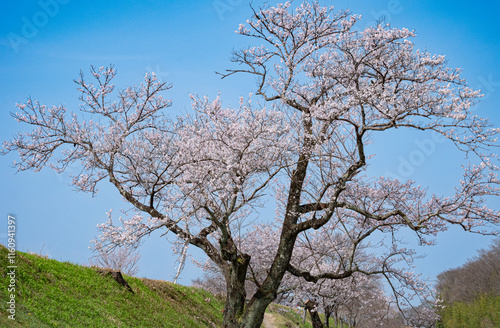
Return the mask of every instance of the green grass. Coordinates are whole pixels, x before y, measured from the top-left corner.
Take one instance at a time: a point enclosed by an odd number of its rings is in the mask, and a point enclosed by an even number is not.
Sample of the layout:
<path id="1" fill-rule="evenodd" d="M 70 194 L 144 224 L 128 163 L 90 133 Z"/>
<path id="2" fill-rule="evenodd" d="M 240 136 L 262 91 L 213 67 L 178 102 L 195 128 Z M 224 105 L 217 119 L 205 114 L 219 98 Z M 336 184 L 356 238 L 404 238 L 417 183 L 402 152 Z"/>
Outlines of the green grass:
<path id="1" fill-rule="evenodd" d="M 0 327 L 35 327 L 39 328 L 52 327 L 147 327 L 221 327 L 223 302 L 204 290 L 177 285 L 167 282 L 129 277 L 125 277 L 135 293 L 130 293 L 110 277 L 99 274 L 95 269 L 81 266 L 66 262 L 60 262 L 35 255 L 17 252 L 16 257 L 16 312 L 15 321 L 8 318 L 7 306 L 9 278 L 7 274 L 7 249 L 0 245 L 0 301 L 2 305 L 0 309 Z"/>
<path id="2" fill-rule="evenodd" d="M 439 327 L 444 328 L 500 328 L 500 296 L 491 296 L 483 295 L 472 302 L 468 303 L 456 302 L 451 305 L 446 306 L 441 312 L 441 316 L 442 318 Z"/>
<path id="3" fill-rule="evenodd" d="M 274 316 L 276 328 L 312 328 L 309 313 L 307 314 L 305 323 L 303 323 L 303 310 L 276 304 L 272 303 L 268 308 L 266 312 Z M 324 314 L 320 313 L 319 314 L 323 324 L 325 324 L 325 318 Z M 330 328 L 336 328 L 333 323 L 334 319 L 330 318 Z"/>
<path id="4" fill-rule="evenodd" d="M 296 328 L 312 328 L 312 326 L 309 319 L 309 315 L 307 315 L 307 319 L 305 323 L 303 323 L 302 314 L 303 316 L 303 310 L 299 310 L 276 304 L 272 304 L 268 307 L 267 312 L 275 318 L 274 323 L 277 328 L 286 328 L 291 327 Z"/>

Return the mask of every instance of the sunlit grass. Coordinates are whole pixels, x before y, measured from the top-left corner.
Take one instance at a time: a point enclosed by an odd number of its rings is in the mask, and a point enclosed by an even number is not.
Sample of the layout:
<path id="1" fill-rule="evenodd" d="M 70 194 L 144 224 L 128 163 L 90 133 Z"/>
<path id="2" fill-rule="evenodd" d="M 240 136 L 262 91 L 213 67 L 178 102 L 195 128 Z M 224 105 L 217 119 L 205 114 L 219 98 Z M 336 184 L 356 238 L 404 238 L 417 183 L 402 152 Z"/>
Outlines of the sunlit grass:
<path id="1" fill-rule="evenodd" d="M 156 281 L 125 276 L 135 293 L 129 292 L 110 277 L 99 274 L 95 269 L 44 258 L 37 255 L 18 252 L 16 258 L 16 321 L 9 320 L 6 306 L 0 307 L 0 327 L 86 327 L 206 327 L 221 326 L 223 302 L 204 290 L 177 285 L 163 281 Z M 0 300 L 5 305 L 8 298 L 7 286 L 10 278 L 6 275 L 7 259 L 7 250 L 2 246 L 0 250 Z"/>

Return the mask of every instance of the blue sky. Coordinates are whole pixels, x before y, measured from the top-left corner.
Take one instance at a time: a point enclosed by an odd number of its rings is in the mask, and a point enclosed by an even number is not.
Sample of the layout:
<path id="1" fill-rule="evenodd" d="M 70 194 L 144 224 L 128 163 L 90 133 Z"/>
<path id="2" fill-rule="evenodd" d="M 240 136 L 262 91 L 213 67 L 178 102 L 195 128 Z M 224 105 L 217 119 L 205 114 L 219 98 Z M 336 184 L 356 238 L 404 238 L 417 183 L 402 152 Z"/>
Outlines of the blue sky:
<path id="1" fill-rule="evenodd" d="M 24 129 L 9 116 L 16 103 L 24 102 L 29 95 L 47 105 L 65 104 L 72 111 L 78 108 L 78 93 L 73 82 L 80 70 L 88 71 L 90 65 L 103 66 L 114 64 L 118 72 L 116 83 L 120 88 L 139 83 L 147 71 L 155 71 L 159 77 L 174 84 L 167 95 L 175 102 L 171 112 L 175 114 L 190 109 L 189 92 L 214 98 L 220 91 L 225 104 L 235 103 L 237 97 L 254 91 L 254 80 L 241 76 L 222 80 L 213 72 L 232 67 L 229 61 L 230 51 L 246 45 L 249 41 L 234 33 L 238 25 L 250 17 L 251 11 L 246 1 L 236 0 L 194 1 L 112 1 L 42 0 L 5 2 L 0 15 L 0 140 L 10 139 L 15 132 Z M 472 87 L 481 89 L 486 96 L 476 109 L 478 114 L 490 118 L 495 126 L 500 126 L 500 66 L 497 61 L 500 54 L 500 5 L 497 1 L 345 0 L 320 2 L 342 9 L 350 8 L 354 13 L 364 15 L 359 27 L 366 25 L 383 15 L 392 25 L 416 30 L 418 37 L 414 40 L 418 47 L 434 53 L 446 55 L 450 66 L 463 68 L 463 75 Z M 77 173 L 78 167 L 70 167 L 69 172 L 59 175 L 46 168 L 39 173 L 23 172 L 16 174 L 10 164 L 16 157 L 14 153 L 0 158 L 0 212 L 5 223 L 0 225 L 0 242 L 5 243 L 7 214 L 14 214 L 17 220 L 17 244 L 19 250 L 41 252 L 55 259 L 83 263 L 90 257 L 89 242 L 97 233 L 96 225 L 106 220 L 106 212 L 111 208 L 117 211 L 128 206 L 109 185 L 102 184 L 100 193 L 94 198 L 87 194 L 75 192 L 70 185 L 69 173 Z M 432 139 L 432 135 L 418 135 L 402 132 L 398 136 L 378 137 L 372 150 L 376 155 L 369 174 L 390 175 L 412 179 L 438 193 L 448 194 L 461 176 L 460 166 L 464 157 L 452 149 L 452 145 Z M 468 234 L 453 229 L 439 237 L 437 246 L 422 250 L 429 255 L 419 262 L 419 271 L 432 278 L 443 270 L 461 265 L 479 249 L 488 246 L 492 238 Z M 141 276 L 158 279 L 171 280 L 175 259 L 168 243 L 154 235 L 141 248 Z M 180 281 L 186 285 L 201 272 L 189 262 Z M 500 208 L 498 199 L 492 199 L 489 206 Z M 255 0 L 252 5 L 258 6 L 264 2 Z"/>

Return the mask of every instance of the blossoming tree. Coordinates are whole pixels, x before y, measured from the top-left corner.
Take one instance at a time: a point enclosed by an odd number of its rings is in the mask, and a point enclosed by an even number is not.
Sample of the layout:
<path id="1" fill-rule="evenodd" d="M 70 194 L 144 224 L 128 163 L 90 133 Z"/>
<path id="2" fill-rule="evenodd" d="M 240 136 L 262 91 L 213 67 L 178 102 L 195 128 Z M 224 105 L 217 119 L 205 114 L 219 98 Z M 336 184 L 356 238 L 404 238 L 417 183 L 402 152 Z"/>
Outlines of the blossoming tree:
<path id="1" fill-rule="evenodd" d="M 350 229 L 341 218 L 333 219 L 321 229 L 303 233 L 298 236 L 291 259 L 290 265 L 300 270 L 316 276 L 330 272 L 342 272 L 352 262 L 362 269 L 345 278 L 339 279 L 322 278 L 312 281 L 307 281 L 303 277 L 294 275 L 289 272 L 284 275 L 277 293 L 277 301 L 291 306 L 302 304 L 310 312 L 314 327 L 322 327 L 321 317 L 316 313 L 320 311 L 324 314 L 326 328 L 330 326 L 330 316 L 335 319 L 335 328 L 341 319 L 357 327 L 389 327 L 395 324 L 403 325 L 402 319 L 424 318 L 429 321 L 436 321 L 437 317 L 421 306 L 415 309 L 414 303 L 430 304 L 436 302 L 432 290 L 411 271 L 415 269 L 412 263 L 414 253 L 405 249 L 387 249 L 383 242 L 368 245 L 367 240 L 359 241 L 351 234 L 360 232 L 360 228 Z M 266 224 L 260 224 L 255 226 L 237 242 L 243 252 L 251 256 L 249 267 L 247 291 L 258 289 L 267 276 L 268 269 L 272 264 L 280 236 L 280 228 Z M 394 291 L 393 295 L 384 295 L 382 284 L 384 276 L 389 288 Z M 218 269 L 209 261 L 203 266 L 206 271 L 213 272 Z M 380 238 L 366 238 L 372 242 Z"/>
<path id="2" fill-rule="evenodd" d="M 171 121 L 163 111 L 172 104 L 161 96 L 170 86 L 149 74 L 141 85 L 116 92 L 112 83 L 115 73 L 113 67 L 91 69 L 95 83 L 88 82 L 82 74 L 76 82 L 81 92 L 82 114 L 69 113 L 64 106 L 47 107 L 32 100 L 18 106 L 17 120 L 34 128 L 4 143 L 4 152 L 19 150 L 18 170 L 38 170 L 48 165 L 61 173 L 70 163 L 81 162 L 82 172 L 73 178 L 73 184 L 82 191 L 95 192 L 99 181 L 108 180 L 135 210 L 137 214 L 114 223 L 110 212 L 108 222 L 100 226 L 101 236 L 95 242 L 96 248 L 133 245 L 156 229 L 174 233 L 181 239 L 203 250 L 224 274 L 227 288 L 223 327 L 260 327 L 266 307 L 276 298 L 283 276 L 288 273 L 309 282 L 350 277 L 356 273 L 381 275 L 396 272 L 389 257 L 375 259 L 366 266 L 356 261 L 356 251 L 374 235 L 387 235 L 387 254 L 402 254 L 397 237 L 400 231 L 411 230 L 425 243 L 431 243 L 434 236 L 451 225 L 460 225 L 464 230 L 481 233 L 494 233 L 500 218 L 500 213 L 484 205 L 485 197 L 499 195 L 495 161 L 488 153 L 499 130 L 490 128 L 488 121 L 471 113 L 471 107 L 481 95 L 478 91 L 471 90 L 459 76 L 459 70 L 448 68 L 444 57 L 413 49 L 413 31 L 378 25 L 359 30 L 355 26 L 359 16 L 306 2 L 295 8 L 289 2 L 253 11 L 253 17 L 236 32 L 260 43 L 234 53 L 233 61 L 240 66 L 224 73 L 224 77 L 240 74 L 253 74 L 258 80 L 257 93 L 269 106 L 255 106 L 251 100 L 242 100 L 238 108 L 222 107 L 220 99 L 193 98 L 193 115 Z M 453 195 L 440 197 L 408 181 L 366 178 L 361 174 L 371 159 L 364 150 L 372 135 L 396 128 L 434 131 L 478 160 L 464 168 L 464 176 Z M 253 258 L 241 249 L 238 237 L 242 226 L 256 208 L 274 191 L 279 205 L 279 237 L 269 265 L 254 295 L 246 295 L 244 285 Z M 334 271 L 316 272 L 295 265 L 291 258 L 298 238 L 311 230 L 325 230 L 328 226 L 347 229 L 352 252 L 344 256 Z M 116 93 L 117 101 L 110 99 Z"/>

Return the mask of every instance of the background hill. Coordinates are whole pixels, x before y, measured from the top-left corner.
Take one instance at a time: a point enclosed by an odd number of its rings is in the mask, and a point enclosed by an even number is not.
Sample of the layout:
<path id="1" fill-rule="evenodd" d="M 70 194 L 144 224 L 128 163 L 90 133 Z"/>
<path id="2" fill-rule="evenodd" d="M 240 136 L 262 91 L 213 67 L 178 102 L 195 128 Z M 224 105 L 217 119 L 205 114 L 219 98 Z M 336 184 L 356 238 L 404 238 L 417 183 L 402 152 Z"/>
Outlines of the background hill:
<path id="1" fill-rule="evenodd" d="M 465 264 L 460 267 L 447 270 L 438 275 L 438 283 L 436 287 L 440 295 L 444 306 L 440 311 L 441 321 L 438 326 L 441 328 L 496 328 L 500 327 L 500 238 L 497 238 L 488 249 L 480 250 L 477 256 L 468 260 Z"/>

